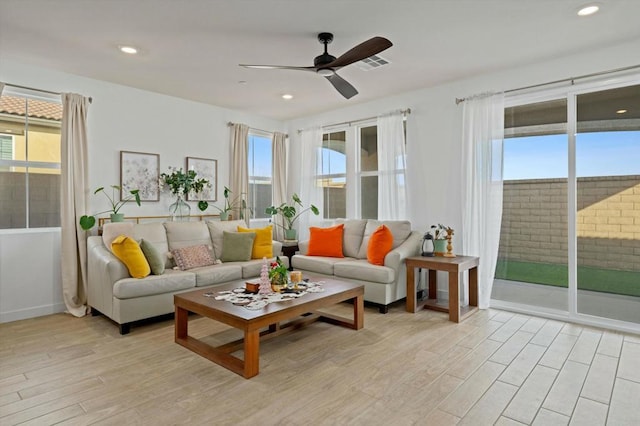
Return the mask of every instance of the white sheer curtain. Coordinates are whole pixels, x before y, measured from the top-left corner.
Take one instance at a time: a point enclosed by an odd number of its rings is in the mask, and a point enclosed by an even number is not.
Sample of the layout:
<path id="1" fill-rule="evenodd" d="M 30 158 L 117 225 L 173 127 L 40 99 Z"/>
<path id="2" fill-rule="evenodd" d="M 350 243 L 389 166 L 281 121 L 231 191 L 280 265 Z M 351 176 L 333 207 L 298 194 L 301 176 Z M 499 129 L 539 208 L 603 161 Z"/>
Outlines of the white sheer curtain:
<path id="1" fill-rule="evenodd" d="M 237 200 L 238 204 L 242 200 L 247 198 L 249 188 L 248 179 L 248 140 L 249 126 L 238 123 L 233 123 L 231 133 L 231 153 L 230 176 L 230 185 L 229 189 L 231 190 L 230 200 Z M 234 219 L 240 219 L 240 209 L 234 209 L 232 213 Z M 248 225 L 249 223 L 249 218 L 244 218 Z"/>
<path id="2" fill-rule="evenodd" d="M 286 149 L 286 135 L 280 132 L 274 132 L 272 140 L 272 198 L 272 205 L 278 206 L 286 201 L 286 166 L 287 162 Z M 274 238 L 280 241 L 284 241 L 284 233 L 282 228 L 278 226 L 274 226 Z"/>
<path id="3" fill-rule="evenodd" d="M 403 120 L 404 114 L 400 111 L 377 117 L 378 157 L 378 220 L 406 220 L 406 190 L 405 167 L 406 162 L 405 143 Z"/>
<path id="4" fill-rule="evenodd" d="M 5 85 L 5 83 L 1 82 L 0 83 L 0 97 L 1 95 Z"/>
<path id="5" fill-rule="evenodd" d="M 63 93 L 62 98 L 63 114 L 61 128 L 61 262 L 63 297 L 67 310 L 75 316 L 80 317 L 85 315 L 87 311 L 87 277 L 86 268 L 87 259 L 86 232 L 78 225 L 80 216 L 87 214 L 88 208 L 88 159 L 87 126 L 86 122 L 88 109 L 89 99 L 77 94 L 71 94 Z"/>
<path id="6" fill-rule="evenodd" d="M 478 280 L 479 289 L 478 302 L 480 309 L 489 308 L 498 251 L 502 211 L 503 183 L 502 170 L 504 127 L 504 93 L 498 94 L 483 94 L 468 98 L 464 101 L 462 146 L 463 164 L 462 172 L 463 208 L 462 250 L 465 254 L 479 257 Z"/>
<path id="7" fill-rule="evenodd" d="M 314 226 L 320 224 L 324 214 L 323 210 L 324 204 L 323 188 L 319 185 L 316 177 L 322 170 L 322 127 L 315 127 L 301 132 L 301 174 L 300 191 L 299 195 L 305 208 L 313 204 L 320 210 L 320 215 L 316 216 L 309 212 L 304 213 L 298 220 L 298 239 L 303 242 L 309 238 L 309 226 Z"/>

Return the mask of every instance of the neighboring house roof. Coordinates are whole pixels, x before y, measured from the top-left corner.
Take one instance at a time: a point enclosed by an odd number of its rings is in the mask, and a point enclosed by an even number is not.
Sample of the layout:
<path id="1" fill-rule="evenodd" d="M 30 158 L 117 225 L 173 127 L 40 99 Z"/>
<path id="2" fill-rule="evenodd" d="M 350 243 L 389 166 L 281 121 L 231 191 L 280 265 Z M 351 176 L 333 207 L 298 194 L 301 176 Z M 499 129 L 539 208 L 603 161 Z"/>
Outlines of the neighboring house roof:
<path id="1" fill-rule="evenodd" d="M 62 105 L 58 103 L 33 99 L 28 99 L 28 116 L 32 118 L 48 119 L 49 120 L 61 121 L 62 117 Z M 5 95 L 0 97 L 0 114 L 6 114 L 22 116 L 26 116 L 27 109 L 25 103 L 25 98 Z"/>

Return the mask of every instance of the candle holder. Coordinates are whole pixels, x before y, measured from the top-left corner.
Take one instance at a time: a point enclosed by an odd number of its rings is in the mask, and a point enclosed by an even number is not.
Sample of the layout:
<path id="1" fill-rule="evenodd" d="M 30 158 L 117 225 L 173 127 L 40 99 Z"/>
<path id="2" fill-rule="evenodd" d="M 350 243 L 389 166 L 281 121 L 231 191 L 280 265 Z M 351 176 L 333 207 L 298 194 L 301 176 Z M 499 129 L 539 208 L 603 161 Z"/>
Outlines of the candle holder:
<path id="1" fill-rule="evenodd" d="M 453 248 L 452 245 L 452 237 L 455 231 L 451 228 L 447 228 L 446 230 L 447 234 L 446 238 L 447 242 L 447 253 L 444 254 L 444 257 L 453 258 L 457 257 L 456 256 L 456 255 L 452 253 Z"/>

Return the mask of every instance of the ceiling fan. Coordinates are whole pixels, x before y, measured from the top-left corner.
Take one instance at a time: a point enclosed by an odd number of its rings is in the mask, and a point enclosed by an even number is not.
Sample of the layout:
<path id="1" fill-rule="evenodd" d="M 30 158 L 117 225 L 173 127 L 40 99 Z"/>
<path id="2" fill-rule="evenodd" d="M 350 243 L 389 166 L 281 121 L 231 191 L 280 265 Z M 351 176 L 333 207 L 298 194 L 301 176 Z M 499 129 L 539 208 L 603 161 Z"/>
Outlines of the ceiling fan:
<path id="1" fill-rule="evenodd" d="M 317 35 L 319 42 L 324 45 L 324 53 L 314 58 L 314 66 L 303 67 L 293 66 L 261 65 L 255 65 L 241 64 L 239 65 L 247 68 L 266 69 L 283 69 L 307 71 L 311 71 L 325 77 L 337 90 L 337 91 L 348 100 L 359 92 L 349 83 L 337 74 L 336 71 L 343 67 L 377 54 L 387 49 L 393 45 L 388 39 L 381 37 L 374 37 L 352 48 L 337 58 L 329 54 L 327 50 L 327 45 L 333 41 L 333 34 L 324 32 Z"/>

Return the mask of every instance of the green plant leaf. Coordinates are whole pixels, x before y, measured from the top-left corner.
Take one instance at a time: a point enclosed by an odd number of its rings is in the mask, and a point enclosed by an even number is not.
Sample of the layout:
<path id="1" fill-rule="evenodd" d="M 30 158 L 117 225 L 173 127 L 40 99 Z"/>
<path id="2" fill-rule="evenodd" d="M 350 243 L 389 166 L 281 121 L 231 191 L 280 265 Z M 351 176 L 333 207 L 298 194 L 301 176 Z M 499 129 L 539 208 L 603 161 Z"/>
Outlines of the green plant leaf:
<path id="1" fill-rule="evenodd" d="M 104 190 L 104 187 L 100 187 L 98 188 L 94 191 L 94 195 L 98 193 L 99 192 Z"/>
<path id="2" fill-rule="evenodd" d="M 96 220 L 95 217 L 91 216 L 84 215 L 80 218 L 79 222 L 83 230 L 88 230 L 92 228 L 95 224 Z"/>
<path id="3" fill-rule="evenodd" d="M 311 210 L 315 215 L 319 215 L 319 210 L 315 205 L 311 205 Z"/>
<path id="4" fill-rule="evenodd" d="M 208 208 L 209 204 L 207 201 L 201 200 L 197 203 L 199 209 L 202 211 L 204 211 Z"/>

